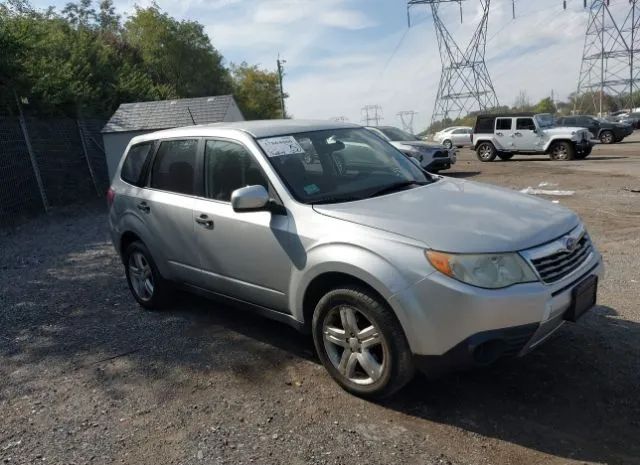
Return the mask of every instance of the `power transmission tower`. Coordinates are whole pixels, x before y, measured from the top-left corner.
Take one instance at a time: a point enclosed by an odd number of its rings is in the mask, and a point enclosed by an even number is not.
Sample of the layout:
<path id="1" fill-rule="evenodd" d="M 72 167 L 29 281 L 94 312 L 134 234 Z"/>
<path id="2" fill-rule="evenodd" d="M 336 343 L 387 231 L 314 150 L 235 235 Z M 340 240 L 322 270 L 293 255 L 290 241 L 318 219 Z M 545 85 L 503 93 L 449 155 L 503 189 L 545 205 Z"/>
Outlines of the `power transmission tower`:
<path id="1" fill-rule="evenodd" d="M 429 5 L 432 14 L 442 65 L 441 77 L 432 117 L 432 123 L 448 119 L 455 119 L 475 111 L 486 111 L 499 105 L 495 90 L 486 65 L 485 59 L 490 0 L 479 0 L 482 10 L 481 18 L 470 41 L 464 49 L 459 46 L 440 17 L 439 10 L 442 3 L 458 3 L 462 20 L 462 0 L 408 0 L 408 8 L 422 4 Z"/>
<path id="2" fill-rule="evenodd" d="M 399 116 L 404 131 L 411 133 L 409 134 L 414 134 L 414 118 L 417 112 L 413 111 L 400 111 L 397 115 Z"/>
<path id="3" fill-rule="evenodd" d="M 381 120 L 383 119 L 382 114 L 382 107 L 379 105 L 366 105 L 361 109 L 362 121 L 365 126 L 379 126 Z"/>
<path id="4" fill-rule="evenodd" d="M 588 22 L 576 97 L 574 104 L 574 111 L 589 112 L 603 114 L 603 99 L 608 95 L 615 98 L 623 108 L 634 109 L 638 96 L 633 94 L 638 90 L 640 78 L 636 56 L 640 50 L 640 3 L 636 0 L 619 0 L 618 4 L 625 4 L 629 6 L 623 9 L 621 14 L 617 14 L 608 0 L 591 0 Z M 583 5 L 587 8 L 587 0 Z"/>

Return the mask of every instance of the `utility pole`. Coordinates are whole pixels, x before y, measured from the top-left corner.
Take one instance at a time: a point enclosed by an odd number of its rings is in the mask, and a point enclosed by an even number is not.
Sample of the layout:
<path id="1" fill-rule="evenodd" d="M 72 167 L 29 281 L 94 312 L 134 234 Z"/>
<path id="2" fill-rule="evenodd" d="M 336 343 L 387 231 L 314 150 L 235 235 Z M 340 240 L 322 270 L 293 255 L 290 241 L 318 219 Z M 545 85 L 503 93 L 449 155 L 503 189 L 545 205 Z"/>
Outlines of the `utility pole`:
<path id="1" fill-rule="evenodd" d="M 404 131 L 411 133 L 409 134 L 414 134 L 414 117 L 418 113 L 412 110 L 410 111 L 400 111 L 397 115 L 400 119 Z"/>
<path id="2" fill-rule="evenodd" d="M 278 73 L 279 81 L 279 86 L 280 98 L 282 118 L 286 118 L 285 97 L 283 86 L 284 66 L 283 66 L 286 60 L 281 60 L 280 56 L 278 53 L 277 64 Z"/>
<path id="3" fill-rule="evenodd" d="M 609 95 L 619 100 L 624 108 L 632 109 L 635 105 L 633 92 L 637 91 L 640 78 L 635 55 L 640 49 L 637 32 L 640 27 L 640 3 L 636 0 L 617 0 L 617 5 L 611 0 L 590 0 L 589 4 L 584 0 L 584 7 L 588 9 L 589 13 L 581 66 L 574 106 L 574 111 L 599 113 L 601 116 L 604 112 L 604 96 Z M 618 7 L 626 3 L 627 8 Z"/>
<path id="4" fill-rule="evenodd" d="M 434 123 L 445 120 L 453 120 L 460 117 L 465 116 L 473 111 L 487 111 L 500 105 L 488 71 L 485 60 L 490 0 L 479 0 L 481 13 L 480 19 L 468 44 L 462 47 L 458 44 L 444 23 L 440 15 L 441 4 L 458 3 L 461 9 L 463 0 L 408 0 L 407 5 L 408 9 L 418 5 L 426 5 L 430 8 L 436 32 L 442 66 L 440 81 L 431 122 Z"/>
<path id="5" fill-rule="evenodd" d="M 366 105 L 361 109 L 362 121 L 365 126 L 379 126 L 381 120 L 383 119 L 382 114 L 382 107 L 379 105 Z"/>

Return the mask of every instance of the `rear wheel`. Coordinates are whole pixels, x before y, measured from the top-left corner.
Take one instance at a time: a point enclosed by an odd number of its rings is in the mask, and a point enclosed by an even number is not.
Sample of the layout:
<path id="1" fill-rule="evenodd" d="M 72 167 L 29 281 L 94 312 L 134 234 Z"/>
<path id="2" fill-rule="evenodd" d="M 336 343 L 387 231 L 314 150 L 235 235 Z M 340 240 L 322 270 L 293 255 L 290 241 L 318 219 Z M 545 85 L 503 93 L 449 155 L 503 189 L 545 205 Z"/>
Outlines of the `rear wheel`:
<path id="1" fill-rule="evenodd" d="M 453 145 L 452 142 L 453 141 L 446 139 L 448 140 L 444 140 L 442 143 L 443 146 L 448 149 L 451 149 Z"/>
<path id="2" fill-rule="evenodd" d="M 551 146 L 549 154 L 552 160 L 561 161 L 572 160 L 575 156 L 575 151 L 574 147 L 570 142 L 560 141 L 556 142 Z"/>
<path id="3" fill-rule="evenodd" d="M 387 397 L 400 389 L 413 378 L 414 370 L 412 355 L 403 331 L 395 316 L 385 303 L 365 288 L 355 286 L 331 290 L 318 303 L 314 312 L 312 324 L 314 343 L 319 357 L 328 372 L 339 385 L 353 394 L 364 397 L 377 398 Z"/>
<path id="4" fill-rule="evenodd" d="M 578 159 L 584 159 L 588 157 L 591 153 L 592 151 L 592 147 L 590 147 L 579 153 L 576 153 L 575 158 Z"/>
<path id="5" fill-rule="evenodd" d="M 615 142 L 615 138 L 613 132 L 611 131 L 602 131 L 600 135 L 600 139 L 601 143 L 606 144 L 611 144 Z"/>
<path id="6" fill-rule="evenodd" d="M 476 151 L 477 156 L 480 161 L 484 162 L 488 162 L 493 161 L 496 157 L 496 150 L 494 146 L 489 142 L 482 142 L 477 146 Z"/>
<path id="7" fill-rule="evenodd" d="M 159 309 L 167 305 L 171 299 L 172 290 L 169 282 L 162 277 L 147 247 L 141 241 L 135 241 L 128 246 L 123 255 L 126 277 L 131 292 L 138 303 L 142 306 L 149 309 Z"/>
<path id="8" fill-rule="evenodd" d="M 507 161 L 513 158 L 514 154 L 512 153 L 498 153 L 498 156 L 501 160 L 506 161 Z"/>

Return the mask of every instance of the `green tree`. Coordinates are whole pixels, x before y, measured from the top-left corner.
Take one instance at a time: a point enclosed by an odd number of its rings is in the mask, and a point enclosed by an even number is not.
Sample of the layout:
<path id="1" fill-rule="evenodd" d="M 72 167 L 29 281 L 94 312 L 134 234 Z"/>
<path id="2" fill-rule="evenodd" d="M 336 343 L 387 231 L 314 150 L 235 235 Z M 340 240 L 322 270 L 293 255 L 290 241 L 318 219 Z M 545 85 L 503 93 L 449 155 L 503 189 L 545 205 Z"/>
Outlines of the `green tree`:
<path id="1" fill-rule="evenodd" d="M 273 72 L 261 69 L 257 66 L 251 66 L 243 62 L 241 65 L 231 65 L 233 84 L 233 93 L 246 119 L 250 120 L 259 119 L 267 119 L 282 118 L 287 116 L 282 114 L 279 89 L 279 81 L 277 72 Z M 288 97 L 285 93 L 285 98 Z"/>
<path id="2" fill-rule="evenodd" d="M 162 11 L 155 4 L 147 8 L 136 7 L 135 14 L 124 24 L 124 32 L 127 42 L 139 51 L 145 69 L 153 81 L 168 91 L 167 97 L 180 98 L 222 94 L 231 91 L 231 84 L 228 70 L 222 65 L 222 57 L 213 46 L 204 31 L 203 25 L 193 21 L 178 21 Z"/>
<path id="3" fill-rule="evenodd" d="M 548 97 L 541 100 L 536 104 L 534 108 L 534 112 L 539 113 L 548 113 L 555 114 L 557 110 L 555 104 L 551 99 L 552 98 Z"/>

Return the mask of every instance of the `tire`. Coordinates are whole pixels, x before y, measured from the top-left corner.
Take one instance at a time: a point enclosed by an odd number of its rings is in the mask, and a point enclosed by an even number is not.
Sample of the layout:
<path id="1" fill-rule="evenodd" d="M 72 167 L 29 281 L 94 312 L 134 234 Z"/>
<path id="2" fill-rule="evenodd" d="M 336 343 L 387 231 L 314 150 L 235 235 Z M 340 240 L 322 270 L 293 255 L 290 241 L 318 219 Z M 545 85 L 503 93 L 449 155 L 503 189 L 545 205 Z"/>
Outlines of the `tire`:
<path id="1" fill-rule="evenodd" d="M 333 379 L 345 390 L 360 397 L 381 399 L 392 395 L 404 386 L 413 378 L 415 370 L 412 355 L 404 333 L 397 319 L 387 305 L 366 288 L 355 286 L 333 289 L 322 297 L 315 308 L 312 323 L 313 339 L 319 358 Z"/>
<path id="2" fill-rule="evenodd" d="M 453 147 L 452 141 L 447 139 L 442 142 L 442 144 L 445 148 L 450 149 Z"/>
<path id="3" fill-rule="evenodd" d="M 478 159 L 482 162 L 488 162 L 492 161 L 496 158 L 497 154 L 496 150 L 492 143 L 488 142 L 481 142 L 476 148 L 476 152 Z"/>
<path id="4" fill-rule="evenodd" d="M 514 155 L 513 153 L 498 153 L 498 157 L 503 161 L 508 161 L 512 159 Z"/>
<path id="5" fill-rule="evenodd" d="M 564 161 L 571 160 L 575 158 L 575 148 L 571 143 L 563 141 L 559 141 L 554 143 L 550 148 L 549 153 L 551 159 L 557 161 Z"/>
<path id="6" fill-rule="evenodd" d="M 170 303 L 172 295 L 172 291 L 170 283 L 162 277 L 147 247 L 141 241 L 135 241 L 128 246 L 123 255 L 123 260 L 125 267 L 125 272 L 128 285 L 133 296 L 142 307 L 149 309 L 161 309 L 165 307 Z"/>
<path id="7" fill-rule="evenodd" d="M 591 153 L 592 151 L 592 147 L 590 147 L 581 153 L 580 154 L 576 153 L 575 158 L 580 160 L 583 159 L 587 158 Z"/>
<path id="8" fill-rule="evenodd" d="M 612 131 L 611 131 L 606 130 L 601 132 L 599 138 L 602 144 L 611 144 L 615 142 L 615 137 Z"/>

